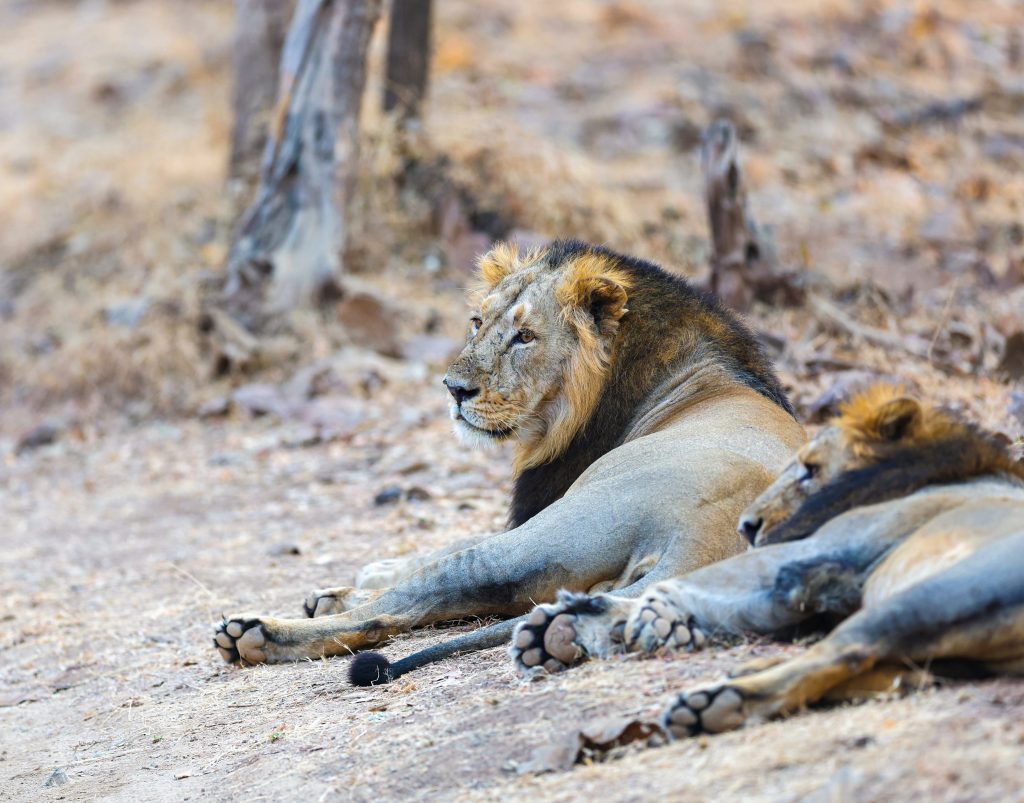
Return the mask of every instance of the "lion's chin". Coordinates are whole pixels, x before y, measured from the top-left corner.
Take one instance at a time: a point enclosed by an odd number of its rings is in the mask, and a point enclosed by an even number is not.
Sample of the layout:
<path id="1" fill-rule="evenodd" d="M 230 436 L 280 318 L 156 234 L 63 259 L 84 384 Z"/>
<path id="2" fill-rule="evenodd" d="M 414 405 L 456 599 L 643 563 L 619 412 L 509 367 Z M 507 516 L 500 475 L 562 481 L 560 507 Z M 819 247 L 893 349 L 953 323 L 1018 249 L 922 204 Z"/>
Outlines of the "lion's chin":
<path id="1" fill-rule="evenodd" d="M 488 448 L 494 447 L 514 437 L 516 430 L 509 428 L 490 430 L 475 426 L 460 415 L 456 415 L 453 419 L 455 434 L 460 441 L 469 446 Z"/>

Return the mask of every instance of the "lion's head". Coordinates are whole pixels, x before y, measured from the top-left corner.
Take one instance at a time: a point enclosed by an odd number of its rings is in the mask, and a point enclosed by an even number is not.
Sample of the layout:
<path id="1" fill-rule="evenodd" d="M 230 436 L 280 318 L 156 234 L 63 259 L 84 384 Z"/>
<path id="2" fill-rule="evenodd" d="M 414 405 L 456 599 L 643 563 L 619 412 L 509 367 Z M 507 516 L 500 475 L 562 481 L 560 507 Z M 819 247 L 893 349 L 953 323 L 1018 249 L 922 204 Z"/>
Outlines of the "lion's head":
<path id="1" fill-rule="evenodd" d="M 630 288 L 629 276 L 604 254 L 583 248 L 552 247 L 522 254 L 513 244 L 499 244 L 478 261 L 483 287 L 470 318 L 466 345 L 443 379 L 451 395 L 450 410 L 457 434 L 468 443 L 489 444 L 516 438 L 519 444 L 515 464 L 517 472 L 543 464 L 562 453 L 593 411 L 607 375 L 621 318 L 625 315 Z"/>
<path id="2" fill-rule="evenodd" d="M 776 480 L 745 511 L 740 522 L 740 530 L 751 542 L 758 545 L 786 539 L 778 538 L 778 529 L 793 517 L 810 498 L 834 486 L 840 478 L 882 459 L 894 444 L 911 439 L 922 417 L 921 405 L 898 388 L 878 385 L 857 396 L 841 407 L 840 414 L 813 439 L 802 447 Z M 829 517 L 837 515 L 852 506 L 837 498 L 835 510 L 828 511 Z"/>
<path id="3" fill-rule="evenodd" d="M 877 385 L 856 396 L 841 407 L 839 416 L 801 449 L 774 482 L 747 509 L 740 519 L 739 530 L 754 546 L 797 539 L 810 535 L 828 520 L 858 506 L 873 504 L 902 496 L 927 485 L 959 481 L 984 475 L 1003 474 L 1024 478 L 1024 467 L 1012 457 L 1005 441 L 937 406 L 923 405 L 899 387 Z"/>

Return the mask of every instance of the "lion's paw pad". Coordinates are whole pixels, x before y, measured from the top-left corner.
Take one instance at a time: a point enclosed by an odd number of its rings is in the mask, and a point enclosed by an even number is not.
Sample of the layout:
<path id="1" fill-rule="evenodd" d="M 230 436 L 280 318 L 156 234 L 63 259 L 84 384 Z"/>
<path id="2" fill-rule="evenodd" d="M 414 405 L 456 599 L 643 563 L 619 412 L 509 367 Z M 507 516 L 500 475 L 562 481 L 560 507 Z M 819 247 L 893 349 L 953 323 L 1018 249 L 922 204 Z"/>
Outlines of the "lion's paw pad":
<path id="1" fill-rule="evenodd" d="M 576 634 L 573 626 L 576 620 L 576 615 L 561 611 L 560 606 L 546 605 L 536 607 L 527 620 L 516 628 L 510 649 L 510 654 L 519 671 L 524 674 L 531 674 L 541 668 L 553 673 L 563 671 L 583 657 L 583 651 L 575 642 Z"/>
<path id="2" fill-rule="evenodd" d="M 742 726 L 745 720 L 743 709 L 743 695 L 731 685 L 697 690 L 680 695 L 663 715 L 663 725 L 677 738 L 692 736 L 703 732 L 710 733 L 719 733 L 736 729 Z"/>
<path id="3" fill-rule="evenodd" d="M 681 612 L 670 603 L 657 597 L 651 597 L 644 600 L 641 606 L 626 623 L 624 636 L 628 651 L 634 652 L 653 653 L 663 649 L 671 651 L 692 651 L 700 649 L 704 645 L 706 638 L 702 630 L 694 625 L 693 618 Z"/>
<path id="4" fill-rule="evenodd" d="M 266 654 L 264 648 L 266 641 L 262 625 L 258 619 L 246 617 L 235 617 L 223 620 L 216 628 L 214 638 L 214 645 L 226 662 L 243 662 L 249 664 L 259 664 L 266 662 Z"/>

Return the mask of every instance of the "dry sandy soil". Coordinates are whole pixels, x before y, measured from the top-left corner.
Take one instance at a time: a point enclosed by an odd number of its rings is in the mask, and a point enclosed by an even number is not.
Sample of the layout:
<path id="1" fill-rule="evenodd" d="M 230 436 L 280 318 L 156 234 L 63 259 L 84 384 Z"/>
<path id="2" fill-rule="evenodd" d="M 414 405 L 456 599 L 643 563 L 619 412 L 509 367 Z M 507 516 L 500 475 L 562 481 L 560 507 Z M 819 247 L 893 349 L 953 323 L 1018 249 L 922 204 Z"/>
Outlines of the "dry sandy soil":
<path id="1" fill-rule="evenodd" d="M 9 2 L 0 4 L 0 606 L 0 798 L 21 800 L 356 799 L 1012 800 L 1024 798 L 1024 684 L 1013 680 L 952 684 L 900 698 L 824 710 L 735 733 L 630 752 L 616 760 L 543 775 L 516 772 L 534 750 L 605 714 L 654 715 L 676 689 L 723 674 L 749 656 L 801 648 L 756 642 L 676 658 L 600 662 L 530 684 L 518 681 L 501 649 L 438 663 L 380 689 L 349 688 L 345 659 L 246 669 L 225 666 L 211 646 L 212 625 L 222 614 L 248 610 L 298 616 L 308 589 L 349 584 L 366 561 L 432 549 L 503 523 L 508 454 L 467 452 L 455 444 L 445 419 L 440 360 L 389 360 L 355 348 L 330 320 L 297 318 L 298 347 L 256 378 L 277 387 L 317 360 L 329 369 L 315 399 L 337 424 L 329 442 L 316 442 L 306 425 L 272 416 L 199 418 L 196 409 L 253 377 L 211 378 L 197 330 L 197 287 L 223 264 L 231 221 L 225 191 L 231 23 L 230 2 Z M 474 190 L 480 207 L 535 235 L 579 234 L 662 261 L 699 280 L 706 274 L 707 243 L 695 136 L 719 113 L 738 121 L 755 211 L 774 226 L 780 254 L 832 308 L 754 309 L 752 324 L 767 336 L 801 416 L 813 421 L 825 395 L 871 376 L 900 377 L 1015 439 L 1024 431 L 1024 390 L 996 370 L 1008 340 L 1024 318 L 1024 13 L 1016 2 L 611 2 L 530 0 L 515 4 L 441 0 L 433 93 L 426 126 L 433 149 L 452 155 L 456 177 Z M 363 280 L 398 306 L 403 340 L 428 328 L 453 338 L 461 331 L 466 265 L 457 260 L 480 236 L 447 241 L 388 193 L 394 164 L 380 117 L 368 106 L 364 204 L 355 223 Z M 16 454 L 17 437 L 47 419 L 56 423 L 57 443 Z M 402 637 L 383 650 L 398 657 L 457 632 L 448 627 Z M 379 506 L 374 496 L 395 485 L 417 498 Z M 928 115 L 937 101 L 966 101 L 970 112 Z M 58 768 L 67 783 L 43 786 Z"/>
<path id="2" fill-rule="evenodd" d="M 288 448 L 288 431 L 270 423 L 157 424 L 39 450 L 10 463 L 4 471 L 2 645 L 0 769 L 5 797 L 19 799 L 510 799 L 798 799 L 813 792 L 823 799 L 1004 800 L 1019 796 L 1024 764 L 1024 685 L 1010 679 L 927 690 L 907 698 L 811 713 L 790 721 L 635 753 L 616 761 L 550 775 L 516 775 L 533 750 L 606 713 L 652 715 L 677 688 L 720 675 L 749 655 L 791 648 L 756 643 L 674 659 L 596 663 L 536 683 L 519 682 L 501 649 L 443 662 L 402 678 L 390 687 L 359 689 L 346 685 L 346 659 L 246 669 L 224 665 L 210 644 L 212 625 L 224 610 L 253 610 L 299 616 L 302 597 L 311 587 L 350 583 L 359 565 L 371 558 L 440 546 L 459 534 L 499 526 L 502 517 L 503 461 L 454 448 L 434 382 L 396 382 L 367 404 L 368 421 L 345 439 L 323 446 Z M 393 484 L 427 490 L 429 499 L 376 507 L 375 492 Z M 394 658 L 450 634 L 441 629 L 399 639 L 384 651 Z M 68 784 L 45 790 L 42 785 L 57 767 L 66 770 Z M 406 414 L 389 419 L 401 396 Z"/>

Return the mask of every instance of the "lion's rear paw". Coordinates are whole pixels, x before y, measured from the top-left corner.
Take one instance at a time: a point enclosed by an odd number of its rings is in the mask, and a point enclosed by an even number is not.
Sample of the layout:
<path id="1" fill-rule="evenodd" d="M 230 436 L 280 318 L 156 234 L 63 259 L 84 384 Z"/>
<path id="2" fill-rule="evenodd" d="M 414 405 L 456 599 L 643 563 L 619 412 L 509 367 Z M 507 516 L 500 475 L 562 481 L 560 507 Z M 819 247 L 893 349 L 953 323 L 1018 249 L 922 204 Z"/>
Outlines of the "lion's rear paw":
<path id="1" fill-rule="evenodd" d="M 696 735 L 700 733 L 719 733 L 736 729 L 742 726 L 746 718 L 744 711 L 744 697 L 738 689 L 730 685 L 720 685 L 701 688 L 680 695 L 663 715 L 663 726 L 677 738 Z"/>
<path id="2" fill-rule="evenodd" d="M 552 673 L 562 671 L 583 657 L 583 650 L 574 643 L 575 633 L 572 626 L 576 616 L 560 612 L 556 605 L 543 605 L 535 608 L 526 622 L 518 625 L 513 634 L 509 654 L 521 674 L 531 674 L 542 668 Z"/>
<path id="3" fill-rule="evenodd" d="M 344 613 L 371 601 L 381 594 L 383 590 L 373 589 L 358 589 L 350 587 L 318 589 L 310 593 L 304 600 L 303 608 L 307 617 L 313 618 Z"/>
<path id="4" fill-rule="evenodd" d="M 529 676 L 542 669 L 552 673 L 561 671 L 590 657 L 604 657 L 612 651 L 617 629 L 614 621 L 618 606 L 608 597 L 559 592 L 557 603 L 537 606 L 530 615 L 527 621 L 517 626 L 513 634 L 509 654 L 520 673 Z"/>
<path id="5" fill-rule="evenodd" d="M 674 651 L 693 651 L 701 648 L 706 640 L 704 632 L 694 624 L 693 617 L 677 608 L 670 599 L 668 593 L 654 587 L 642 597 L 636 610 L 627 620 L 624 631 L 626 647 L 629 651 L 650 654 L 663 650 Z"/>
<path id="6" fill-rule="evenodd" d="M 224 619 L 215 629 L 214 645 L 226 662 L 240 662 L 246 664 L 258 664 L 266 662 L 267 658 L 265 650 L 266 640 L 262 625 L 258 617 L 241 616 Z"/>

